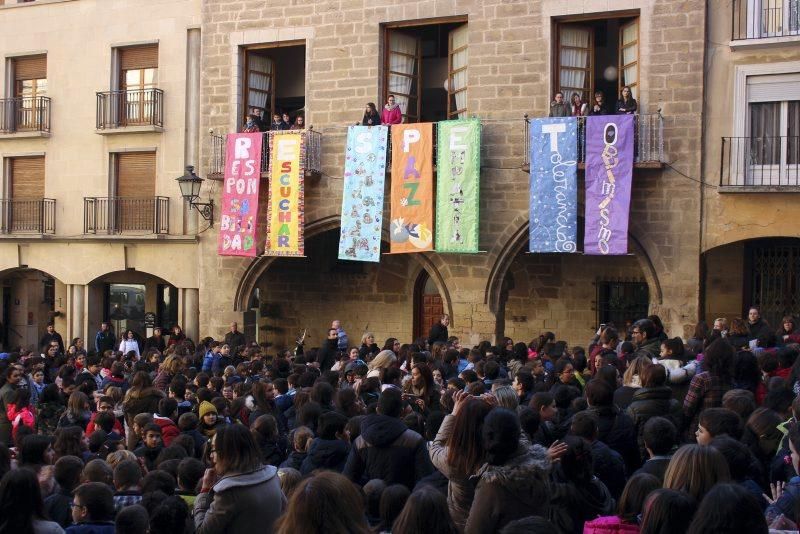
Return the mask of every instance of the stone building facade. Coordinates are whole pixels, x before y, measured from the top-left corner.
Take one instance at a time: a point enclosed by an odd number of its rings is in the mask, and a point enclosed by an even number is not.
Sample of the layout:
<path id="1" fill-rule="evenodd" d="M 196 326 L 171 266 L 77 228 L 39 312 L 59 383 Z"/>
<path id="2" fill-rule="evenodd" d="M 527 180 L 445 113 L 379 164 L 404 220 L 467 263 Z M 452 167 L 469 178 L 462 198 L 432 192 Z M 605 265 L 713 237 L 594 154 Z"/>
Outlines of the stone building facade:
<path id="1" fill-rule="evenodd" d="M 750 305 L 758 305 L 769 322 L 777 328 L 783 315 L 797 313 L 800 308 L 800 242 L 795 222 L 800 213 L 797 201 L 800 184 L 800 20 L 796 2 L 785 0 L 770 3 L 751 0 L 737 0 L 715 8 L 715 16 L 709 18 L 709 34 L 706 53 L 708 61 L 706 98 L 701 222 L 702 228 L 703 310 L 707 318 L 745 316 Z"/>
<path id="2" fill-rule="evenodd" d="M 199 235 L 200 323 L 203 333 L 221 335 L 230 320 L 243 320 L 262 339 L 284 347 L 306 328 L 317 343 L 331 319 L 339 318 L 355 343 L 365 329 L 374 332 L 379 340 L 392 335 L 406 340 L 425 331 L 426 313 L 440 309 L 452 315 L 451 332 L 470 344 L 504 335 L 526 341 L 546 329 L 573 344 L 584 344 L 601 322 L 647 313 L 659 313 L 672 335 L 685 335 L 697 321 L 701 297 L 700 235 L 703 161 L 701 157 L 706 9 L 703 0 L 499 1 L 412 0 L 402 3 L 364 0 L 298 1 L 281 5 L 253 0 L 203 0 L 202 5 L 202 56 L 201 129 L 219 135 L 240 129 L 247 106 L 245 93 L 252 85 L 250 56 L 269 63 L 278 107 L 301 114 L 321 137 L 321 171 L 306 179 L 306 258 L 229 258 L 216 255 L 216 235 L 212 230 Z M 427 78 L 417 80 L 423 90 L 422 118 L 442 115 L 435 97 L 447 78 L 448 33 L 466 24 L 466 114 L 483 120 L 482 139 L 480 255 L 419 254 L 382 257 L 380 264 L 356 264 L 336 261 L 346 127 L 360 120 L 366 102 L 384 102 L 392 31 L 421 39 Z M 623 30 L 636 26 L 637 65 L 636 90 L 641 114 L 656 118 L 663 148 L 658 156 L 635 166 L 630 219 L 629 255 L 615 258 L 578 255 L 531 255 L 527 251 L 529 174 L 526 170 L 525 117 L 546 116 L 558 80 L 558 50 L 567 46 L 566 35 L 591 35 L 589 91 L 606 86 L 609 96 L 617 94 Z M 218 153 L 210 139 L 201 145 L 201 174 L 217 171 Z M 207 193 L 219 196 L 218 182 L 207 182 Z"/>

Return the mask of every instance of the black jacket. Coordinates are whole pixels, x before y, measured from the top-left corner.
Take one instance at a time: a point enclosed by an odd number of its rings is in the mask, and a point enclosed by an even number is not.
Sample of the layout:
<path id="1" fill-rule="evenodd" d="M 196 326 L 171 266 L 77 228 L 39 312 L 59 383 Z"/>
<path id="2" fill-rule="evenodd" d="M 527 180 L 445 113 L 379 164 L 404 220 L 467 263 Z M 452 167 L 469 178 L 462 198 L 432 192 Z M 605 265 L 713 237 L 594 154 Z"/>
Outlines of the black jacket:
<path id="1" fill-rule="evenodd" d="M 595 415 L 598 419 L 598 439 L 620 454 L 625 461 L 627 472 L 632 472 L 641 465 L 636 439 L 636 430 L 630 417 L 614 406 L 606 407 L 588 407 L 587 412 Z"/>
<path id="2" fill-rule="evenodd" d="M 243 347 L 247 344 L 246 340 L 245 335 L 237 330 L 236 332 L 228 332 L 225 336 L 225 343 L 229 345 L 233 353 L 237 347 Z"/>
<path id="3" fill-rule="evenodd" d="M 618 100 L 616 104 L 615 113 L 620 114 L 632 114 L 636 112 L 638 108 L 637 102 L 634 98 L 630 98 L 627 102 L 621 99 Z"/>
<path id="4" fill-rule="evenodd" d="M 440 323 L 442 322 L 438 322 L 431 327 L 427 340 L 429 345 L 431 345 L 437 341 L 446 343 L 448 339 L 448 328 Z"/>
<path id="5" fill-rule="evenodd" d="M 556 528 L 555 532 L 566 534 L 572 533 L 579 534 L 583 532 L 584 522 L 592 520 L 600 516 L 613 515 L 615 506 L 615 501 L 604 484 L 597 477 L 584 484 L 578 484 L 567 480 L 557 467 L 554 473 L 551 488 L 550 510 L 548 518 Z"/>
<path id="6" fill-rule="evenodd" d="M 166 342 L 163 336 L 155 336 L 155 335 L 146 339 L 146 341 L 144 345 L 144 349 L 147 350 L 151 348 L 154 348 L 163 353 L 166 348 Z"/>
<path id="7" fill-rule="evenodd" d="M 673 396 L 673 392 L 671 386 L 662 386 L 649 388 L 640 388 L 634 393 L 632 401 L 626 412 L 631 418 L 636 429 L 638 446 L 641 458 L 646 459 L 647 455 L 644 444 L 643 431 L 645 424 L 651 417 L 665 417 L 673 422 L 677 428 L 681 428 L 682 422 L 682 406 Z"/>
<path id="8" fill-rule="evenodd" d="M 317 354 L 317 360 L 319 363 L 320 372 L 325 373 L 331 369 L 335 362 L 338 349 L 338 339 L 326 339 L 324 344 L 319 350 Z"/>
<path id="9" fill-rule="evenodd" d="M 626 482 L 626 473 L 624 460 L 620 454 L 613 450 L 601 441 L 595 440 L 591 446 L 594 472 L 598 479 L 604 483 L 612 496 L 616 499 L 620 497 L 624 489 Z"/>
<path id="10" fill-rule="evenodd" d="M 380 125 L 381 123 L 380 113 L 376 112 L 377 113 L 365 113 L 362 119 L 361 125 L 365 126 L 373 126 Z"/>
<path id="11" fill-rule="evenodd" d="M 655 476 L 663 483 L 665 472 L 670 461 L 670 457 L 653 457 L 655 458 L 648 459 L 639 470 L 637 470 L 634 474 L 646 473 Z"/>
<path id="12" fill-rule="evenodd" d="M 300 471 L 302 464 L 307 456 L 307 452 L 301 452 L 293 451 L 285 461 L 281 463 L 280 468 L 293 468 Z"/>
<path id="13" fill-rule="evenodd" d="M 372 479 L 382 479 L 387 485 L 402 484 L 412 490 L 417 481 L 431 473 L 434 469 L 429 458 L 425 439 L 417 433 L 409 429 L 399 419 L 379 414 L 370 414 L 363 419 L 361 425 L 361 434 L 355 441 L 350 451 L 343 473 L 351 480 L 361 485 Z"/>
<path id="14" fill-rule="evenodd" d="M 65 349 L 62 337 L 59 333 L 54 331 L 53 334 L 45 333 L 40 340 L 39 348 L 45 348 L 50 345 L 51 342 L 56 341 L 59 347 L 59 351 L 62 355 L 65 351 Z"/>
<path id="15" fill-rule="evenodd" d="M 60 488 L 44 500 L 44 509 L 50 519 L 58 524 L 65 529 L 73 523 L 70 505 L 73 501 L 71 493 Z"/>
<path id="16" fill-rule="evenodd" d="M 759 336 L 770 334 L 771 330 L 768 324 L 763 319 L 759 319 L 756 323 L 750 324 L 748 321 L 749 340 L 757 339 Z"/>
<path id="17" fill-rule="evenodd" d="M 331 440 L 317 438 L 312 441 L 308 451 L 308 455 L 301 465 L 301 474 L 306 475 L 317 469 L 325 469 L 335 471 L 341 473 L 344 467 L 348 457 L 350 448 L 348 443 L 342 440 L 335 439 Z"/>
<path id="18" fill-rule="evenodd" d="M 288 445 L 286 438 L 284 436 L 280 436 L 275 440 L 264 441 L 259 444 L 263 463 L 277 467 L 286 460 Z"/>

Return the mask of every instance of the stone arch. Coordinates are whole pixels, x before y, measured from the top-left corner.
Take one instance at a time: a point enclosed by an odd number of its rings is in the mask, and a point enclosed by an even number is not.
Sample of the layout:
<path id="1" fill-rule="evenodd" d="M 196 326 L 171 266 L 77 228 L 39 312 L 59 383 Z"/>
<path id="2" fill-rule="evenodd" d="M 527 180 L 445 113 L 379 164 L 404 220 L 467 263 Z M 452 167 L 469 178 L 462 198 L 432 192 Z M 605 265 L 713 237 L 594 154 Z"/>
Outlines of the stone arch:
<path id="1" fill-rule="evenodd" d="M 491 312 L 497 314 L 500 309 L 502 288 L 506 275 L 514 260 L 528 239 L 529 229 L 529 220 L 527 215 L 519 215 L 511 224 L 504 234 L 505 240 L 499 240 L 491 252 L 491 256 L 495 258 L 486 285 L 484 303 L 488 305 Z M 650 292 L 652 302 L 661 305 L 663 294 L 654 263 L 639 238 L 629 230 L 629 239 L 638 262 L 642 270 Z M 583 218 L 579 216 L 579 224 Z"/>
<path id="2" fill-rule="evenodd" d="M 262 274 L 267 271 L 271 264 L 281 257 L 271 256 L 259 256 L 250 262 L 241 275 L 234 298 L 234 311 L 245 311 L 248 301 Z M 445 303 L 446 313 L 452 314 L 452 301 L 441 268 L 441 260 L 437 261 L 436 255 L 430 253 L 408 255 L 414 260 L 412 273 L 414 281 L 423 269 L 427 271 L 436 285 Z M 305 241 L 323 233 L 340 227 L 340 215 L 333 214 L 309 223 L 305 227 Z M 382 239 L 388 242 L 388 230 L 384 229 L 382 233 Z"/>

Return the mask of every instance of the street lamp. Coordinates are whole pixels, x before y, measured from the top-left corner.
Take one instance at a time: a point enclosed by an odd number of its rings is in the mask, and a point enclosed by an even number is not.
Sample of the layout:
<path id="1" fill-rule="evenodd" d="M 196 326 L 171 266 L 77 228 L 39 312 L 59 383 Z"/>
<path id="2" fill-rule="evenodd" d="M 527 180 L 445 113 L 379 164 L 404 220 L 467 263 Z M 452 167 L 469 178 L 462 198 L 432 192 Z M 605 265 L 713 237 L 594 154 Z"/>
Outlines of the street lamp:
<path id="1" fill-rule="evenodd" d="M 202 184 L 204 180 L 195 174 L 193 166 L 186 166 L 186 174 L 176 179 L 178 183 L 183 199 L 189 203 L 190 207 L 195 209 L 200 213 L 204 220 L 209 221 L 211 226 L 213 226 L 213 220 L 214 204 L 211 198 L 208 203 L 196 202 L 200 197 L 200 192 Z"/>

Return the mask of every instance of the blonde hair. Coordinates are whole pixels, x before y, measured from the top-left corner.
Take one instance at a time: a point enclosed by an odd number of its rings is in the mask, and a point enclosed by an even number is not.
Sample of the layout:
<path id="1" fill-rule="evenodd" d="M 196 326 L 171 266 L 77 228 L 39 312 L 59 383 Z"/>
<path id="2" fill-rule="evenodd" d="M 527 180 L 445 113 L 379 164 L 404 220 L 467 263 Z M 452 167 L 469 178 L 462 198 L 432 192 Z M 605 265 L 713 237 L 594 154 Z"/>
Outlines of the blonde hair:
<path id="1" fill-rule="evenodd" d="M 731 479 L 728 464 L 723 455 L 715 447 L 692 444 L 681 447 L 672 457 L 665 472 L 663 488 L 687 492 L 699 502 L 712 487 L 719 483 L 725 483 Z"/>
<path id="2" fill-rule="evenodd" d="M 368 366 L 369 370 L 381 369 L 385 369 L 389 367 L 394 363 L 395 363 L 397 358 L 393 351 L 389 350 L 383 350 L 371 361 L 369 362 Z"/>
<path id="3" fill-rule="evenodd" d="M 370 332 L 366 332 L 362 335 L 361 339 L 361 343 L 362 345 L 366 344 L 366 342 L 367 338 L 372 337 L 373 337 L 374 340 L 374 334 Z"/>
<path id="4" fill-rule="evenodd" d="M 633 360 L 626 370 L 623 376 L 623 385 L 637 387 L 641 387 L 641 381 L 642 373 L 646 367 L 652 366 L 652 362 L 648 357 L 640 356 Z"/>
<path id="5" fill-rule="evenodd" d="M 136 455 L 132 452 L 128 450 L 118 450 L 111 453 L 106 457 L 106 463 L 113 469 L 120 463 L 125 460 L 130 460 L 137 461 Z"/>
<path id="6" fill-rule="evenodd" d="M 178 356 L 174 355 L 169 355 L 164 361 L 161 365 L 161 368 L 166 370 L 170 374 L 174 375 L 180 372 L 183 368 L 183 362 Z"/>
<path id="7" fill-rule="evenodd" d="M 280 483 L 281 490 L 287 498 L 287 499 L 291 497 L 292 490 L 299 484 L 302 479 L 302 475 L 297 469 L 291 468 L 280 468 L 277 472 Z"/>

